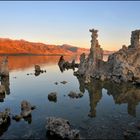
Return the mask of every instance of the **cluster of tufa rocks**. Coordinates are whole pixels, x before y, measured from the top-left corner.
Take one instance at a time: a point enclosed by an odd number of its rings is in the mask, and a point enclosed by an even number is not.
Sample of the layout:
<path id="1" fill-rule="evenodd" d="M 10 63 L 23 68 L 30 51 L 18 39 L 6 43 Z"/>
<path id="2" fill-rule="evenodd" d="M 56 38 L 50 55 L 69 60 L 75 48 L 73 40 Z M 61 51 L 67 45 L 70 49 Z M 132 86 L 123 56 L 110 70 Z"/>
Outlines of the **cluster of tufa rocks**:
<path id="1" fill-rule="evenodd" d="M 69 70 L 67 69 L 71 69 L 75 70 L 75 68 L 78 68 L 78 64 L 74 62 L 76 61 L 74 60 L 71 62 L 65 61 L 64 57 L 62 55 L 59 60 L 58 65 L 60 69 L 61 73 L 62 72 L 66 69 Z"/>
<path id="2" fill-rule="evenodd" d="M 77 71 L 73 74 L 84 78 L 85 79 L 85 83 L 90 83 L 91 79 L 92 78 L 99 79 L 103 81 L 106 80 L 110 80 L 114 81 L 118 83 L 125 82 L 130 82 L 134 84 L 140 84 L 140 38 L 140 30 L 138 30 L 132 31 L 131 38 L 131 46 L 130 44 L 127 48 L 124 44 L 120 50 L 110 55 L 109 56 L 108 61 L 106 62 L 103 61 L 103 50 L 101 49 L 97 39 L 98 35 L 97 34 L 97 30 L 92 29 L 92 30 L 89 31 L 92 32 L 92 36 L 90 52 L 87 58 L 86 58 L 84 52 L 80 57 L 80 63 Z"/>
<path id="3" fill-rule="evenodd" d="M 69 122 L 67 122 L 69 121 L 62 118 L 49 117 L 48 119 L 47 117 L 47 122 L 46 126 L 47 134 L 58 139 L 58 138 L 62 139 L 66 139 L 70 140 L 75 139 L 80 139 L 80 135 L 79 130 L 73 129 L 71 127 Z"/>
<path id="4" fill-rule="evenodd" d="M 32 110 L 36 108 L 36 107 L 31 105 L 28 101 L 24 100 L 21 102 L 21 113 L 18 115 L 13 116 L 13 119 L 17 121 L 19 121 L 23 118 L 25 118 L 31 115 Z"/>

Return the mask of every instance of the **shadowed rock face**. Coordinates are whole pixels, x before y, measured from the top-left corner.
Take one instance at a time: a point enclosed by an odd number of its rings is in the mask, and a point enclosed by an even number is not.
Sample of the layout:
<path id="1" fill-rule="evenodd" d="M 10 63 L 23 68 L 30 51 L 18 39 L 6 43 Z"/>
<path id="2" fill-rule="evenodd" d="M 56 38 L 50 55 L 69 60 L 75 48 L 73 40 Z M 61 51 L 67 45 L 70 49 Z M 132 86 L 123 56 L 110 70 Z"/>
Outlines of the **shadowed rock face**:
<path id="1" fill-rule="evenodd" d="M 97 36 L 98 38 L 97 32 L 98 31 L 93 29 L 89 31 L 92 32 L 92 36 L 90 52 L 87 58 L 85 58 L 85 54 L 81 54 L 80 58 L 80 62 L 79 66 L 78 71 L 73 74 L 81 76 L 85 79 L 85 83 L 90 83 L 91 77 L 96 78 L 94 79 L 99 79 L 103 81 L 107 79 L 112 80 L 118 83 L 123 82 L 130 82 L 134 84 L 140 84 L 140 38 L 140 30 L 138 30 L 132 31 L 131 38 L 131 45 L 127 47 L 124 44 L 120 50 L 110 55 L 107 62 L 104 62 L 103 59 L 103 52 L 98 43 Z"/>

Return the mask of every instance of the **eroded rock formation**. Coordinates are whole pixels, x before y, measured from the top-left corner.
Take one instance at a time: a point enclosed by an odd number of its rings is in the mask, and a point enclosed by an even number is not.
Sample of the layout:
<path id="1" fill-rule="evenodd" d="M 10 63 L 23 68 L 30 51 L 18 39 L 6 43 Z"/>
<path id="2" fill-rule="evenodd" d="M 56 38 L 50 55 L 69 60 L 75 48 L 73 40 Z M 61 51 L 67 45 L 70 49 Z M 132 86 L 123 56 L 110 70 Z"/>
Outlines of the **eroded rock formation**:
<path id="1" fill-rule="evenodd" d="M 86 59 L 84 52 L 82 55 L 81 53 L 80 59 L 80 63 L 78 69 L 78 71 L 74 74 L 77 74 L 83 76 L 85 79 L 85 83 L 89 83 L 90 81 L 90 77 L 92 76 L 92 72 L 93 74 L 98 68 L 100 64 L 100 63 L 103 59 L 103 51 L 99 44 L 97 39 L 98 35 L 98 33 L 97 35 L 98 30 L 91 29 L 93 30 L 88 30 L 92 33 L 91 38 L 92 38 L 91 41 L 91 45 L 90 52 L 87 58 Z"/>
<path id="2" fill-rule="evenodd" d="M 47 123 L 46 127 L 48 135 L 49 135 L 55 138 L 56 139 L 68 139 L 66 140 L 79 139 L 80 137 L 80 135 L 79 130 L 73 129 L 71 127 L 69 121 L 62 118 L 49 117 L 48 119 L 47 117 Z"/>
<path id="3" fill-rule="evenodd" d="M 131 38 L 131 45 L 127 47 L 123 45 L 122 49 L 121 49 L 117 52 L 109 56 L 108 63 L 107 61 L 108 67 L 108 75 L 110 72 L 111 76 L 111 79 L 112 77 L 114 81 L 119 82 L 123 81 L 126 82 L 130 82 L 138 84 L 140 84 L 140 30 L 134 30 L 136 31 L 132 31 Z"/>
<path id="4" fill-rule="evenodd" d="M 37 106 L 32 106 L 28 101 L 24 100 L 21 102 L 21 113 L 18 115 L 13 116 L 12 118 L 17 121 L 20 121 L 22 118 L 26 121 L 27 120 L 29 124 L 31 122 L 32 116 L 31 117 L 32 109 L 33 111 L 36 107 Z"/>
<path id="5" fill-rule="evenodd" d="M 108 79 L 114 81 L 118 83 L 123 82 L 131 82 L 135 84 L 140 84 L 140 38 L 140 30 L 138 30 L 132 31 L 131 38 L 131 45 L 127 46 L 123 45 L 122 47 L 123 48 L 118 51 L 110 55 L 107 62 L 104 62 L 102 58 L 103 58 L 103 53 L 102 49 L 101 49 L 97 39 L 98 35 L 97 34 L 97 30 L 92 29 L 92 30 L 89 31 L 92 32 L 92 36 L 90 52 L 87 58 L 85 58 L 85 54 L 81 54 L 80 58 L 80 62 L 79 66 L 78 71 L 73 74 L 80 76 L 81 76 L 85 79 L 85 83 L 89 83 L 92 77 L 96 79 L 99 79 L 103 81 Z"/>

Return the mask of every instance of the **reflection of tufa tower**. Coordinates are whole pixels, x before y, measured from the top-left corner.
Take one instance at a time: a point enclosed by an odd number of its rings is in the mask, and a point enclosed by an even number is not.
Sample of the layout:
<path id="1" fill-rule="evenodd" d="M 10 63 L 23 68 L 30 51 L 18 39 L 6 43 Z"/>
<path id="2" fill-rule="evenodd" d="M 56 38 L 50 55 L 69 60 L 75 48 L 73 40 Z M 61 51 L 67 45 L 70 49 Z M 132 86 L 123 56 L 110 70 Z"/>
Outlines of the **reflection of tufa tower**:
<path id="1" fill-rule="evenodd" d="M 3 102 L 6 95 L 6 94 L 9 95 L 10 94 L 10 90 L 9 85 L 10 85 L 9 78 L 9 73 L 8 62 L 8 58 L 7 57 L 3 57 L 3 59 L 0 66 L 0 83 L 1 81 L 0 88 L 0 101 Z"/>

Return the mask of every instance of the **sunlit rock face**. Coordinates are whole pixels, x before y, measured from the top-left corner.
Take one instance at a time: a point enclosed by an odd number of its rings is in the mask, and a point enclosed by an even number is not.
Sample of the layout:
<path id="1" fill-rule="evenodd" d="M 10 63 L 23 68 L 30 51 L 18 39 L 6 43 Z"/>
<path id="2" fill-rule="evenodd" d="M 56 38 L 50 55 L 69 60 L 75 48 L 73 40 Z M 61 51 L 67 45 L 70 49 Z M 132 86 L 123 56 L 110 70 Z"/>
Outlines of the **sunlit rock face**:
<path id="1" fill-rule="evenodd" d="M 118 83 L 123 82 L 131 82 L 135 84 L 140 84 L 140 39 L 140 30 L 138 30 L 132 31 L 131 38 L 131 45 L 127 46 L 123 45 L 122 47 L 123 48 L 118 51 L 110 55 L 107 62 L 104 62 L 103 59 L 103 50 L 101 49 L 97 39 L 98 36 L 97 31 L 93 29 L 89 31 L 92 32 L 92 36 L 90 52 L 87 58 L 86 59 L 84 54 L 81 54 L 80 58 L 80 62 L 78 70 L 76 74 L 81 76 L 85 79 L 85 83 L 89 83 L 92 77 L 96 79 L 99 79 L 103 81 L 108 79 L 111 80 L 112 80 Z"/>
<path id="2" fill-rule="evenodd" d="M 127 47 L 125 46 L 124 46 L 117 52 L 109 56 L 108 63 L 107 61 L 108 65 L 109 69 L 108 68 L 108 73 L 111 73 L 113 80 L 117 82 L 122 82 L 120 81 L 128 82 L 132 82 L 138 84 L 140 84 L 140 30 L 134 30 L 136 31 L 132 31 L 131 38 L 131 45 Z"/>

